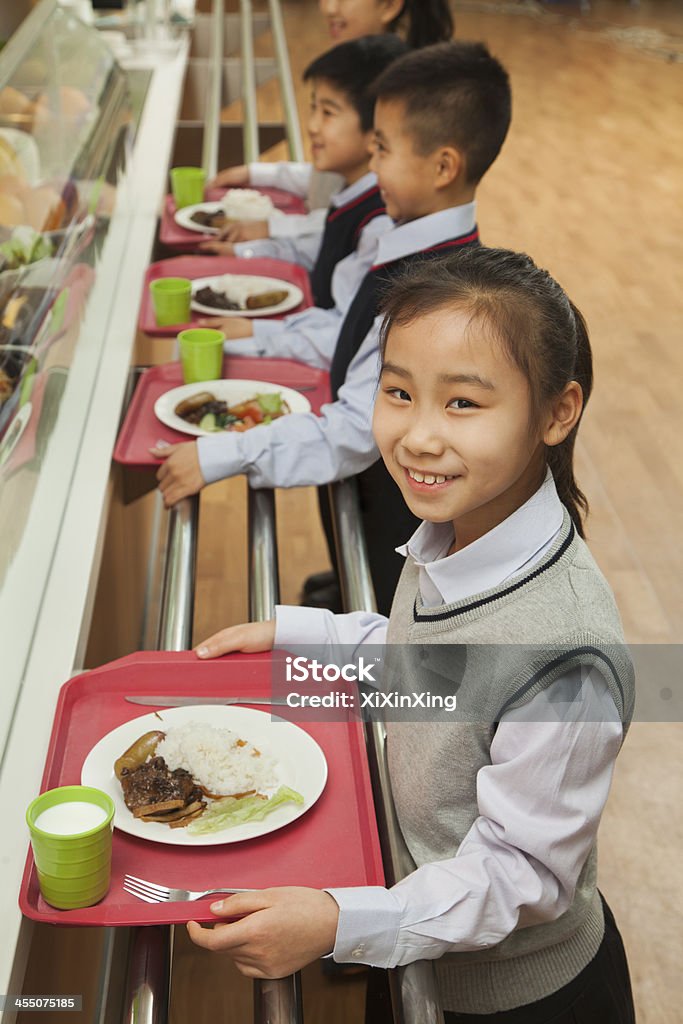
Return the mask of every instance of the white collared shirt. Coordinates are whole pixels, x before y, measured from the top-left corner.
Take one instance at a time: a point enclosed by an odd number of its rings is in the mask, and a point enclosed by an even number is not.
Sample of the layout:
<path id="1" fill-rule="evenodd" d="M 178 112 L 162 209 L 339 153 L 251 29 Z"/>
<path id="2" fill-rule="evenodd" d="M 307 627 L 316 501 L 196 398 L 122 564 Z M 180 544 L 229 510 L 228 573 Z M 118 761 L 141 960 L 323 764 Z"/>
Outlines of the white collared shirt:
<path id="1" fill-rule="evenodd" d="M 520 917 L 537 922 L 554 920 L 570 906 L 578 876 L 595 839 L 624 730 L 604 680 L 579 669 L 559 679 L 523 707 L 503 716 L 490 747 L 491 764 L 478 777 L 479 814 L 454 858 L 422 866 L 391 889 L 372 887 L 328 889 L 340 910 L 333 957 L 340 962 L 355 961 L 388 968 L 457 951 L 472 950 L 499 942 L 517 926 Z M 423 523 L 400 551 L 415 557 L 420 567 L 419 589 L 424 603 L 441 604 L 469 598 L 526 571 L 539 561 L 555 540 L 564 511 L 549 471 L 542 486 L 523 506 L 473 544 L 448 556 L 454 533 L 450 525 Z M 275 648 L 313 650 L 319 659 L 334 658 L 338 646 L 354 646 L 385 643 L 387 618 L 370 612 L 335 615 L 322 609 L 277 607 Z M 579 687 L 581 700 L 565 697 Z"/>
<path id="2" fill-rule="evenodd" d="M 234 244 L 235 255 L 241 258 L 269 257 L 299 264 L 311 271 L 316 261 L 322 240 L 328 209 L 317 209 L 306 215 L 294 215 L 275 210 L 269 220 L 270 238 Z M 393 228 L 393 223 L 387 215 L 375 217 L 361 231 L 355 253 L 351 253 L 337 264 L 332 281 L 332 292 L 336 305 L 335 276 L 339 275 L 337 290 L 344 294 L 353 294 L 370 266 L 375 249 L 372 241 Z M 376 174 L 368 172 L 355 182 L 343 188 L 331 196 L 330 204 L 337 209 L 352 201 L 377 184 Z M 302 220 L 307 226 L 305 231 L 302 225 Z"/>
<path id="3" fill-rule="evenodd" d="M 563 508 L 558 498 L 552 474 L 548 471 L 542 487 L 519 509 L 483 537 L 451 555 L 446 554 L 454 539 L 451 523 L 434 524 L 423 522 L 406 544 L 397 549 L 399 553 L 411 556 L 419 567 L 419 583 L 422 600 L 426 607 L 456 602 L 504 583 L 512 576 L 522 573 L 545 553 L 555 540 L 563 521 Z"/>
<path id="4" fill-rule="evenodd" d="M 227 432 L 198 438 L 197 446 L 201 472 L 206 483 L 243 473 L 248 475 L 251 485 L 258 488 L 320 485 L 357 474 L 377 460 L 378 453 L 372 433 L 372 416 L 379 370 L 379 330 L 382 317 L 377 317 L 350 364 L 335 402 L 325 405 L 320 416 L 309 413 L 283 417 L 266 426 L 242 433 Z M 273 322 L 259 320 L 256 337 L 226 344 L 226 350 L 233 354 L 295 359 L 313 366 L 330 369 L 344 314 L 338 314 L 336 320 L 321 316 L 330 312 L 314 309 L 284 319 L 285 328 L 273 328 Z M 375 263 L 382 263 L 415 253 L 471 232 L 475 226 L 475 203 L 468 203 L 396 227 L 378 239 Z"/>

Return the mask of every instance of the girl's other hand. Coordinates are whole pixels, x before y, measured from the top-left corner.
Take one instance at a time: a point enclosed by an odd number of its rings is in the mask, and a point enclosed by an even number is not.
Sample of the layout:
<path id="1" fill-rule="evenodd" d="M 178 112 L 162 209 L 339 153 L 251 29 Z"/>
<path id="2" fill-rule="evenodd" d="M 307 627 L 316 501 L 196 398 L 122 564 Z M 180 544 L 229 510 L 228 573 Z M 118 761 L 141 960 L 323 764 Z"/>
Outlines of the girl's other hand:
<path id="1" fill-rule="evenodd" d="M 232 922 L 217 924 L 212 930 L 204 929 L 196 922 L 189 922 L 187 926 L 190 937 L 195 944 L 210 950 L 228 952 L 243 975 L 253 978 L 282 978 L 294 973 L 314 960 L 331 952 L 335 943 L 339 910 L 336 901 L 325 891 L 302 887 L 283 887 L 236 894 L 210 906 L 215 915 L 240 919 Z"/>
<path id="2" fill-rule="evenodd" d="M 272 650 L 275 639 L 275 618 L 262 622 L 247 623 L 226 628 L 214 634 L 197 646 L 195 650 L 198 657 L 204 659 L 209 659 L 217 657 L 236 651 L 251 653 L 263 652 Z"/>
<path id="3" fill-rule="evenodd" d="M 206 183 L 206 188 L 231 187 L 240 187 L 248 184 L 249 178 L 249 171 L 247 165 L 236 165 L 236 166 L 222 170 L 212 179 Z"/>
<path id="4" fill-rule="evenodd" d="M 222 318 L 204 318 L 197 321 L 197 327 L 213 328 L 222 331 L 225 335 L 227 340 L 234 340 L 253 336 L 253 325 L 250 319 L 243 317 L 224 317 Z"/>

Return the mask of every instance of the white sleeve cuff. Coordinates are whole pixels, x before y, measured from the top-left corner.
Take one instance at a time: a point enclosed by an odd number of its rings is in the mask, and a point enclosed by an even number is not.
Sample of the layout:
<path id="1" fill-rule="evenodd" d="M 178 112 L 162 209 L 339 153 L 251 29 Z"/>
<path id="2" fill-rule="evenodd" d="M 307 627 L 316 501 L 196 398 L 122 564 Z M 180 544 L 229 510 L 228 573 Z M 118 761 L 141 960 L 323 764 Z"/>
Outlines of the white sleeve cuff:
<path id="1" fill-rule="evenodd" d="M 401 914 L 399 902 L 391 891 L 379 886 L 366 887 L 332 888 L 326 890 L 336 901 L 340 910 L 333 954 L 334 961 L 342 963 L 355 962 L 385 968 L 393 967 L 393 958 L 398 936 Z"/>
<path id="2" fill-rule="evenodd" d="M 208 435 L 197 438 L 197 449 L 201 473 L 207 484 L 242 473 L 244 470 L 236 442 L 239 434 L 225 432 L 218 434 Z"/>
<path id="3" fill-rule="evenodd" d="M 298 645 L 307 647 L 327 644 L 330 639 L 328 620 L 331 614 L 328 610 L 299 606 L 277 605 L 276 610 L 276 630 L 274 648 L 285 649 Z"/>

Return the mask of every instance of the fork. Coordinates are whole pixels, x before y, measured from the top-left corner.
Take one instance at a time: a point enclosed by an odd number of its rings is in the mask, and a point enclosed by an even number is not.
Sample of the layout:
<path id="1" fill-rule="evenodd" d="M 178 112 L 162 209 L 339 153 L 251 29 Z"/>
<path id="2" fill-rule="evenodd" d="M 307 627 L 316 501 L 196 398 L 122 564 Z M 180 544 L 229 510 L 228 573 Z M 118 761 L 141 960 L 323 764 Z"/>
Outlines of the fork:
<path id="1" fill-rule="evenodd" d="M 238 888 L 219 888 L 202 891 L 192 891 L 184 889 L 165 887 L 131 875 L 125 875 L 123 886 L 124 890 L 144 901 L 150 903 L 177 902 L 193 901 L 208 895 L 223 893 L 232 894 L 242 892 L 255 891 L 254 889 Z"/>

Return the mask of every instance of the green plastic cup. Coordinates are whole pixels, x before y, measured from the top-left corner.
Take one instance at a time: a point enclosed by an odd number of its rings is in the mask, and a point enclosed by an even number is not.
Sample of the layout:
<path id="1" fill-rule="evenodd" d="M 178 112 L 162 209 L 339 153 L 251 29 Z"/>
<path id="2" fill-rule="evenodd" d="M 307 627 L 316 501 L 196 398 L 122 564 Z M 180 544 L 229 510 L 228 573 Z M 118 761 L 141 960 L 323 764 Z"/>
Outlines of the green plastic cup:
<path id="1" fill-rule="evenodd" d="M 157 325 L 162 326 L 170 326 L 189 323 L 191 314 L 191 281 L 187 279 L 170 277 L 154 280 L 149 284 Z"/>
<path id="2" fill-rule="evenodd" d="M 106 895 L 110 885 L 114 803 L 106 793 L 92 787 L 82 786 L 64 786 L 45 792 L 32 801 L 27 810 L 26 816 L 41 894 L 47 903 L 58 909 L 72 909 L 86 907 L 96 904 Z"/>
<path id="3" fill-rule="evenodd" d="M 194 328 L 182 331 L 178 335 L 178 340 L 184 381 L 186 384 L 220 379 L 222 375 L 224 333 L 216 329 L 204 328 Z"/>
<path id="4" fill-rule="evenodd" d="M 195 167 L 177 167 L 170 170 L 172 190 L 176 208 L 178 210 L 184 207 L 200 203 L 204 201 L 205 173 L 203 169 Z"/>

